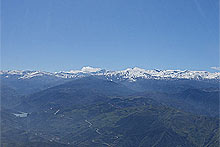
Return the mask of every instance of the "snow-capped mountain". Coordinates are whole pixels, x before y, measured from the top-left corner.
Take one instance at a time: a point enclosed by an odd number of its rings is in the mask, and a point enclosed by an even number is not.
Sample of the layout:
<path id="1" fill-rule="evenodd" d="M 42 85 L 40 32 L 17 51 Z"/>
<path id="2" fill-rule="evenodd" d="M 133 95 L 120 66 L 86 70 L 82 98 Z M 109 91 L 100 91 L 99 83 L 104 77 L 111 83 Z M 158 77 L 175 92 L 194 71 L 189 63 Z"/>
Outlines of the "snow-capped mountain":
<path id="1" fill-rule="evenodd" d="M 66 78 L 77 78 L 84 77 L 92 75 L 96 76 L 100 76 L 104 77 L 109 80 L 127 80 L 131 82 L 133 82 L 137 80 L 138 79 L 155 79 L 159 80 L 164 79 L 182 79 L 203 80 L 219 80 L 220 78 L 220 72 L 215 72 L 213 73 L 205 71 L 175 70 L 147 70 L 136 67 L 132 68 L 128 68 L 124 70 L 118 71 L 116 71 L 104 70 L 100 68 L 84 67 L 80 70 L 74 70 L 66 71 L 54 72 L 32 71 L 16 70 L 4 71 L 0 71 L 0 75 L 5 78 L 13 77 L 19 79 L 27 79 L 39 77 L 45 77 Z"/>

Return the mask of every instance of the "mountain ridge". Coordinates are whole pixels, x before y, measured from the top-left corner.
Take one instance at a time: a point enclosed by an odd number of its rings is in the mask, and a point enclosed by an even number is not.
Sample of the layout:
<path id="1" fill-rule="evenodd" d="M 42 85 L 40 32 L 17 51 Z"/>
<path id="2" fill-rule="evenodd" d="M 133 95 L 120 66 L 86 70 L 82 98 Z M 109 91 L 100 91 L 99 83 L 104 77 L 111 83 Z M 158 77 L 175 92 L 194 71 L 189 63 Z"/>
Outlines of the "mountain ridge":
<path id="1" fill-rule="evenodd" d="M 84 67 L 80 70 L 72 70 L 68 71 L 52 72 L 39 71 L 21 70 L 4 70 L 0 71 L 0 75 L 5 78 L 9 78 L 13 76 L 14 77 L 18 79 L 27 79 L 39 77 L 51 77 L 65 79 L 71 79 L 84 77 L 91 76 L 100 76 L 105 78 L 109 80 L 127 80 L 131 82 L 134 82 L 139 79 L 145 79 L 166 80 L 180 79 L 199 80 L 219 80 L 220 78 L 220 72 L 213 72 L 203 71 L 181 70 L 156 70 L 158 69 L 150 70 L 143 69 L 136 67 L 132 68 L 128 68 L 124 70 L 119 70 L 114 71 L 97 68 L 90 67 L 88 66 L 89 67 Z"/>

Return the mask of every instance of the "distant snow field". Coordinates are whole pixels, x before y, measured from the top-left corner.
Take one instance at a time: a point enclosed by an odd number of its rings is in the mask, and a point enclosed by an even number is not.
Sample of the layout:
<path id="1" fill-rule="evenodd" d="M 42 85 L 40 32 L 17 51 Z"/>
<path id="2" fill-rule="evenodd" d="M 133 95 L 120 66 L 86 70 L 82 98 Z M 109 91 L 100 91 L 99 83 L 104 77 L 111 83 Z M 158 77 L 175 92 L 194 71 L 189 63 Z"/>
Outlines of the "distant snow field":
<path id="1" fill-rule="evenodd" d="M 17 79 L 28 79 L 38 77 L 43 77 L 43 76 L 47 77 L 68 78 L 76 78 L 90 76 L 92 75 L 97 76 L 102 76 L 107 78 L 107 79 L 112 81 L 113 79 L 124 80 L 128 80 L 132 82 L 136 81 L 138 78 L 147 79 L 190 79 L 197 80 L 214 79 L 219 80 L 220 78 L 220 72 L 215 72 L 213 73 L 205 71 L 200 71 L 180 70 L 147 70 L 136 67 L 132 68 L 128 68 L 124 70 L 119 71 L 115 71 L 105 70 L 100 68 L 96 68 L 90 67 L 88 65 L 88 67 L 84 67 L 80 70 L 74 70 L 66 71 L 54 72 L 34 71 L 16 70 L 4 71 L 0 71 L 0 75 L 6 78 L 10 78 L 10 76 L 16 76 Z"/>

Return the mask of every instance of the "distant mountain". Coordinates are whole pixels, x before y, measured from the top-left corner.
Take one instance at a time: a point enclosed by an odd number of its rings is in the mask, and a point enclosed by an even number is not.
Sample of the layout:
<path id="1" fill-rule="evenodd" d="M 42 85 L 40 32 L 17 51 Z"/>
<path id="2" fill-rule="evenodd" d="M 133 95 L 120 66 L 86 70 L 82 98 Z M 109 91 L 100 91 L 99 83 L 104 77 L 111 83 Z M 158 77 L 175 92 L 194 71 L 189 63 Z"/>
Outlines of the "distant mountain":
<path id="1" fill-rule="evenodd" d="M 1 83 L 0 87 L 1 91 L 0 89 L 1 102 L 0 100 L 1 107 L 8 108 L 12 108 L 16 105 L 22 101 L 22 96 L 16 92 L 17 91 Z"/>
<path id="2" fill-rule="evenodd" d="M 49 108 L 53 106 L 60 107 L 66 107 L 75 106 L 81 104 L 85 104 L 94 103 L 100 101 L 106 101 L 109 97 L 116 96 L 122 96 L 132 94 L 134 93 L 134 91 L 128 88 L 123 85 L 116 83 L 112 81 L 105 80 L 90 76 L 90 77 L 81 78 L 50 88 L 30 95 L 25 98 L 21 106 L 15 108 L 21 108 L 23 111 L 27 105 L 27 109 L 30 109 Z"/>
<path id="3" fill-rule="evenodd" d="M 47 75 L 48 74 L 41 74 L 32 78 L 27 78 L 22 79 L 21 76 L 24 75 L 34 73 L 30 71 L 24 71 L 20 72 L 16 71 L 11 71 L 11 72 L 0 74 L 1 80 L 1 82 L 3 85 L 15 90 L 15 91 L 21 95 L 31 94 L 32 93 L 46 89 L 63 83 L 69 80 L 70 79 L 59 78 L 51 74 Z"/>
<path id="4" fill-rule="evenodd" d="M 177 70 L 147 70 L 135 67 L 119 71 L 113 71 L 105 70 L 98 68 L 87 67 L 83 67 L 81 70 L 77 70 L 65 71 L 50 73 L 52 72 L 34 71 L 22 71 L 17 70 L 5 71 L 1 71 L 0 74 L 3 78 L 11 78 L 24 79 L 28 79 L 38 77 L 46 77 L 69 78 L 76 78 L 88 76 L 92 75 L 99 76 L 103 76 L 108 79 L 111 80 L 122 80 L 135 81 L 138 79 L 183 79 L 204 80 L 218 80 L 220 77 L 220 72 L 211 73 L 206 71 L 197 71 L 183 70 L 185 71 Z"/>
<path id="5" fill-rule="evenodd" d="M 218 117 L 219 115 L 219 93 L 220 91 L 214 90 L 199 89 L 189 88 L 189 89 L 181 91 L 181 92 L 176 91 L 176 93 L 162 92 L 147 92 L 137 93 L 133 95 L 139 95 L 148 98 L 150 98 L 164 104 L 165 105 L 179 109 L 188 112 L 201 115 L 213 116 Z"/>
<path id="6" fill-rule="evenodd" d="M 203 88 L 218 87 L 220 76 L 220 72 L 211 73 L 204 71 L 191 71 L 187 70 L 183 71 L 179 70 L 148 70 L 137 68 L 137 67 L 119 71 L 113 71 L 105 70 L 98 68 L 84 67 L 80 70 L 76 70 L 56 72 L 30 71 L 22 71 L 16 70 L 4 71 L 0 71 L 1 81 L 7 86 L 15 90 L 19 93 L 24 95 L 29 94 L 36 92 L 73 80 L 85 77 L 94 76 L 107 80 L 112 81 L 123 84 L 131 89 L 138 91 L 168 91 L 177 91 L 182 90 L 183 86 L 185 89 L 192 88 Z"/>
<path id="7" fill-rule="evenodd" d="M 165 80 L 147 79 L 138 79 L 138 80 L 134 82 L 122 81 L 118 82 L 130 88 L 139 92 L 163 92 L 174 93 L 181 92 L 188 89 L 201 89 L 210 88 L 214 88 L 218 89 L 219 87 L 219 81 L 217 80 L 211 81 L 213 80 L 199 80 L 181 79 Z"/>
<path id="8" fill-rule="evenodd" d="M 80 70 L 74 71 L 53 73 L 37 71 L 1 71 L 1 78 L 1 146 L 25 147 L 36 146 L 54 147 L 63 146 L 77 146 L 81 147 L 90 146 L 110 146 L 129 147 L 138 146 L 142 147 L 146 146 L 165 147 L 171 146 L 194 147 L 200 147 L 202 146 L 213 147 L 219 146 L 219 73 L 212 73 L 200 71 L 158 70 L 146 70 L 137 68 L 127 69 L 123 71 L 108 71 L 97 68 L 85 67 Z"/>

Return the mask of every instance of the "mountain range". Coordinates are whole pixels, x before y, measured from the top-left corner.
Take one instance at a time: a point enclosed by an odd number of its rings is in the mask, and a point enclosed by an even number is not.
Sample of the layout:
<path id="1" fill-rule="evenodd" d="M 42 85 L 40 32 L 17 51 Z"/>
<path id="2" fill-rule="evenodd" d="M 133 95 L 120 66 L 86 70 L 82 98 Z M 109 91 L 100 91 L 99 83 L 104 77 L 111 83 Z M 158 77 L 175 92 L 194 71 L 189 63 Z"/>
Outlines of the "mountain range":
<path id="1" fill-rule="evenodd" d="M 89 76 L 93 75 L 94 76 L 102 76 L 109 80 L 124 80 L 135 81 L 140 78 L 145 79 L 183 79 L 204 80 L 218 80 L 220 77 L 220 72 L 211 73 L 206 71 L 197 71 L 183 70 L 185 71 L 177 70 L 147 70 L 136 67 L 132 68 L 128 68 L 124 70 L 118 71 L 112 71 L 99 68 L 85 67 L 84 67 L 80 70 L 74 70 L 66 71 L 54 72 L 32 71 L 19 70 L 1 71 L 0 74 L 2 77 L 7 78 L 13 77 L 19 79 L 26 79 L 44 77 L 68 78 L 76 78 Z"/>
<path id="2" fill-rule="evenodd" d="M 146 70 L 138 68 L 131 68 L 121 71 L 109 71 L 98 68 L 85 67 L 80 70 L 53 73 L 36 71 L 1 71 L 1 145 L 9 147 L 34 147 L 41 146 L 50 147 L 77 146 L 81 147 L 90 146 L 98 147 L 106 146 L 133 147 L 137 146 L 144 147 L 180 147 L 215 147 L 219 146 L 219 78 L 219 73 L 211 73 L 203 71 L 157 70 Z"/>

